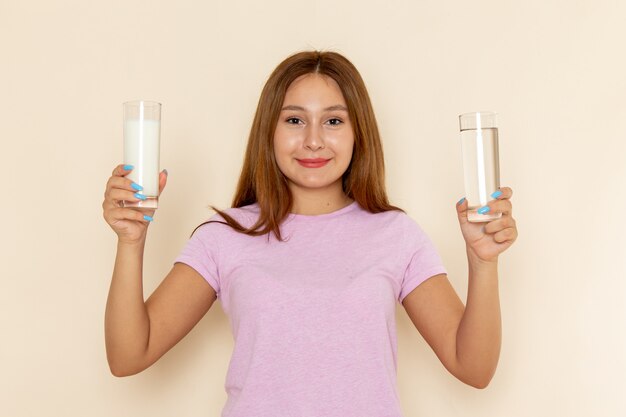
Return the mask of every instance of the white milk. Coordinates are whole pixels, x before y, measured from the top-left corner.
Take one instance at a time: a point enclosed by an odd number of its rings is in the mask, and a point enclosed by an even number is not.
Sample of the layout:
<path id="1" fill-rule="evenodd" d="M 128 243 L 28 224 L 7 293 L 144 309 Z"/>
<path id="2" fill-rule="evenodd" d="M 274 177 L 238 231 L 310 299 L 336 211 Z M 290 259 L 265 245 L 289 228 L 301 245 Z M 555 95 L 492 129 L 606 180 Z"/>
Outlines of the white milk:
<path id="1" fill-rule="evenodd" d="M 159 188 L 159 156 L 160 134 L 160 121 L 152 120 L 131 120 L 125 120 L 124 127 L 124 164 L 129 164 L 134 166 L 134 168 L 127 177 L 143 187 L 142 194 L 148 197 L 157 197 Z"/>

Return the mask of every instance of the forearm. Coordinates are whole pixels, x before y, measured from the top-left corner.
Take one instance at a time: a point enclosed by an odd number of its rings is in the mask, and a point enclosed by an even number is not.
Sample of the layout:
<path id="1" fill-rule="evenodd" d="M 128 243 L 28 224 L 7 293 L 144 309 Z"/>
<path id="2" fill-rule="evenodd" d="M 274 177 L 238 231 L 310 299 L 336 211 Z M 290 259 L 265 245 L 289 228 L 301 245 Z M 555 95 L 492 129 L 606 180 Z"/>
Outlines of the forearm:
<path id="1" fill-rule="evenodd" d="M 115 264 L 105 312 L 105 333 L 107 357 L 111 370 L 115 375 L 131 374 L 140 371 L 139 367 L 147 348 L 149 337 L 150 327 L 149 318 L 144 301 L 142 279 L 143 254 L 146 239 L 136 244 L 118 242 Z"/>
<path id="2" fill-rule="evenodd" d="M 484 262 L 474 256 L 468 250 L 469 276 L 468 293 L 465 311 L 458 327 L 456 349 L 457 362 L 466 382 L 477 387 L 486 387 L 496 370 L 500 352 L 501 342 L 501 318 L 498 283 L 497 260 L 493 262 Z"/>

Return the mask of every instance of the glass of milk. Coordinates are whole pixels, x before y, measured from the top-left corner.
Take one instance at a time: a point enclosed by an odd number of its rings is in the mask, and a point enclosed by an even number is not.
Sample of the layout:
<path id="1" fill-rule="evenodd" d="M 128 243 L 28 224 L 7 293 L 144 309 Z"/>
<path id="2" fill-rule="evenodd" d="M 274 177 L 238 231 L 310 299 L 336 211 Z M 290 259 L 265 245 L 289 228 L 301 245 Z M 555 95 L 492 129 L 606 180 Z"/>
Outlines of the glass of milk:
<path id="1" fill-rule="evenodd" d="M 501 213 L 494 214 L 492 213 L 480 214 L 476 211 L 492 200 L 491 194 L 500 188 L 499 167 L 498 134 L 496 113 L 490 112 L 473 112 L 459 115 L 462 156 L 463 161 L 466 198 L 468 202 L 468 221 L 473 222 L 487 222 L 501 217 Z"/>
<path id="2" fill-rule="evenodd" d="M 158 207 L 159 181 L 159 162 L 161 103 L 148 101 L 131 101 L 123 103 L 124 141 L 124 165 L 134 165 L 133 170 L 126 176 L 144 189 L 138 192 L 145 196 L 146 200 L 136 201 L 124 201 L 122 206 L 127 207 L 148 208 L 152 209 Z"/>

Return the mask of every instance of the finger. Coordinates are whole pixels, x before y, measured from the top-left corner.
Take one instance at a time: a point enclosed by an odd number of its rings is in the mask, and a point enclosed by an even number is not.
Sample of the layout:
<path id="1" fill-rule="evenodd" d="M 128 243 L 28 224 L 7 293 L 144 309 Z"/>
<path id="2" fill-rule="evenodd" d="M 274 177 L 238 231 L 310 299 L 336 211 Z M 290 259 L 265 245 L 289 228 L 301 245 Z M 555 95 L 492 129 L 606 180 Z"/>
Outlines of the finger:
<path id="1" fill-rule="evenodd" d="M 107 191 L 111 190 L 115 188 L 136 191 L 142 191 L 143 187 L 139 184 L 137 184 L 130 179 L 125 177 L 115 176 L 111 176 L 107 182 L 107 186 L 106 189 Z"/>
<path id="2" fill-rule="evenodd" d="M 463 196 L 456 204 L 456 209 L 459 220 L 461 224 L 463 224 L 467 222 L 467 216 L 468 204 L 467 199 Z"/>
<path id="3" fill-rule="evenodd" d="M 483 212 L 482 214 L 489 213 L 501 213 L 506 216 L 510 216 L 512 212 L 512 203 L 507 199 L 505 200 L 493 200 L 487 203 L 486 207 L 489 207 L 489 210 Z"/>
<path id="4" fill-rule="evenodd" d="M 512 197 L 513 193 L 512 189 L 509 187 L 501 187 L 493 193 L 492 196 L 500 191 L 502 193 L 498 195 L 499 196 L 493 198 L 500 200 L 509 199 Z"/>
<path id="5" fill-rule="evenodd" d="M 514 228 L 507 228 L 498 232 L 493 235 L 494 240 L 499 243 L 509 242 L 513 242 L 517 237 L 517 230 Z"/>
<path id="6" fill-rule="evenodd" d="M 144 215 L 147 215 L 152 218 L 154 215 L 156 211 L 156 209 L 152 209 L 142 208 L 141 211 Z"/>
<path id="7" fill-rule="evenodd" d="M 487 223 L 484 227 L 484 232 L 489 234 L 493 234 L 505 229 L 510 228 L 516 228 L 516 222 L 514 218 L 509 216 L 505 216 Z"/>
<path id="8" fill-rule="evenodd" d="M 108 205 L 119 206 L 118 202 L 122 199 L 128 199 L 122 195 L 120 198 L 120 190 L 128 192 L 141 194 L 143 189 L 144 188 L 127 178 L 116 176 L 112 176 L 108 180 L 104 195 L 105 203 L 108 203 Z"/>
<path id="9" fill-rule="evenodd" d="M 131 165 L 125 164 L 121 164 L 117 166 L 116 166 L 112 173 L 112 175 L 117 176 L 124 176 L 131 172 L 134 167 Z"/>
<path id="10" fill-rule="evenodd" d="M 127 220 L 132 221 L 137 221 L 145 223 L 150 223 L 151 216 L 148 212 L 148 218 L 145 217 L 147 213 L 142 212 L 142 211 L 130 208 L 117 207 L 108 211 L 104 213 L 105 220 L 110 224 L 114 224 L 119 221 Z"/>
<path id="11" fill-rule="evenodd" d="M 145 200 L 147 197 L 140 192 L 134 191 L 130 191 L 116 188 L 111 190 L 108 195 L 107 200 L 114 206 L 119 207 L 121 201 L 136 202 Z"/>

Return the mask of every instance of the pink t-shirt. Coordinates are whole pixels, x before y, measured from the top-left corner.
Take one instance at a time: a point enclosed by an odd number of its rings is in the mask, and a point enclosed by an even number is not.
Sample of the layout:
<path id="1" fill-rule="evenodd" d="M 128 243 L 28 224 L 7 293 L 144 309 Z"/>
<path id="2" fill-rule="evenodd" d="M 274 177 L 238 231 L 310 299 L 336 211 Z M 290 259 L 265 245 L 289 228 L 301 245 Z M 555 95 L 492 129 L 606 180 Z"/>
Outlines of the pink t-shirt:
<path id="1" fill-rule="evenodd" d="M 231 325 L 235 343 L 225 383 L 228 398 L 221 415 L 227 417 L 401 417 L 402 413 L 396 388 L 397 350 L 395 319 L 396 304 L 422 282 L 434 275 L 446 272 L 430 239 L 410 217 L 398 210 L 372 214 L 361 208 L 356 201 L 332 213 L 314 216 L 290 214 L 280 227 L 287 242 L 279 242 L 273 234 L 254 237 L 237 232 L 229 226 L 219 223 L 208 223 L 197 230 L 175 261 L 187 264 L 199 272 L 215 290 Z M 257 203 L 240 208 L 229 208 L 226 212 L 247 227 L 255 223 L 259 210 Z M 210 220 L 223 220 L 216 213 Z"/>

